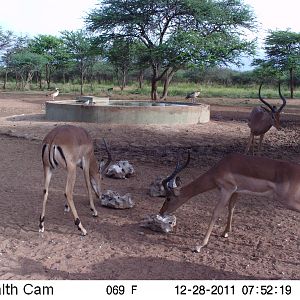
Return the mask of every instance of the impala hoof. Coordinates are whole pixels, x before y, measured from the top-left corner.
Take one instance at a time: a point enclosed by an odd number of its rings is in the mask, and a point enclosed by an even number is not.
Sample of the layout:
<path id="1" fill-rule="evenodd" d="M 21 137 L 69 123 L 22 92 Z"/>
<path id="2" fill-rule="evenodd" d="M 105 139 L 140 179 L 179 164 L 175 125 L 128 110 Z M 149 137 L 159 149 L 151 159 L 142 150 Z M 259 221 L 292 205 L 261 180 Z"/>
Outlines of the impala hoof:
<path id="1" fill-rule="evenodd" d="M 91 209 L 92 213 L 93 211 L 92 216 L 94 217 L 98 217 L 98 212 L 95 210 Z"/>
<path id="2" fill-rule="evenodd" d="M 199 246 L 195 246 L 194 250 L 192 251 L 195 253 L 199 253 L 200 252 L 202 248 L 206 247 L 207 243 L 205 243 Z"/>
<path id="3" fill-rule="evenodd" d="M 81 234 L 82 236 L 86 236 L 87 234 L 87 230 L 86 232 L 85 228 L 81 227 L 82 228 L 78 228 L 81 232 Z"/>
<path id="4" fill-rule="evenodd" d="M 193 250 L 192 252 L 195 253 L 200 253 L 200 251 L 203 246 L 196 246 Z"/>
<path id="5" fill-rule="evenodd" d="M 44 232 L 44 227 L 40 228 L 39 227 L 39 232 L 42 233 Z"/>
<path id="6" fill-rule="evenodd" d="M 224 232 L 222 235 L 222 237 L 227 238 L 229 237 L 229 233 L 228 232 Z"/>

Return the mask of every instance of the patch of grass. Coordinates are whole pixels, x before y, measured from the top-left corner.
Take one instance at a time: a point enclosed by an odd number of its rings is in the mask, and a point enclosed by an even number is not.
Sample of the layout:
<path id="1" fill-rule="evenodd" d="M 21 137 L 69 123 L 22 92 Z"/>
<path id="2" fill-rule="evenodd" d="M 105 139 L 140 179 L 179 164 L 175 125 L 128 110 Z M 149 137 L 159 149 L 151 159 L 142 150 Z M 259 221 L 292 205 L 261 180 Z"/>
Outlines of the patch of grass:
<path id="1" fill-rule="evenodd" d="M 172 82 L 168 91 L 168 96 L 184 98 L 189 93 L 200 90 L 201 91 L 200 98 L 249 98 L 258 99 L 258 85 L 240 86 L 229 86 L 213 84 L 207 84 L 205 85 L 192 83 Z M 108 89 L 113 88 L 113 95 L 142 95 L 150 98 L 151 86 L 149 82 L 145 82 L 141 90 L 136 83 L 132 83 L 126 86 L 123 91 L 113 83 L 96 84 L 84 84 L 84 94 L 89 94 L 97 96 L 108 96 Z M 59 83 L 52 83 L 52 88 L 58 87 L 62 93 L 73 94 L 80 94 L 80 85 L 75 83 L 69 83 L 65 84 Z M 277 99 L 279 98 L 277 86 L 262 86 L 262 97 L 271 99 L 269 98 Z M 8 81 L 6 91 L 16 91 L 16 83 Z M 289 99 L 289 88 L 286 86 L 282 86 L 282 92 L 285 97 Z M 40 91 L 39 86 L 35 84 L 31 84 L 29 89 L 25 91 Z M 294 94 L 294 98 L 300 98 L 300 91 L 295 90 Z M 163 89 L 162 84 L 160 84 L 158 88 L 159 95 L 161 94 Z M 47 89 L 45 85 L 42 90 L 46 93 Z"/>

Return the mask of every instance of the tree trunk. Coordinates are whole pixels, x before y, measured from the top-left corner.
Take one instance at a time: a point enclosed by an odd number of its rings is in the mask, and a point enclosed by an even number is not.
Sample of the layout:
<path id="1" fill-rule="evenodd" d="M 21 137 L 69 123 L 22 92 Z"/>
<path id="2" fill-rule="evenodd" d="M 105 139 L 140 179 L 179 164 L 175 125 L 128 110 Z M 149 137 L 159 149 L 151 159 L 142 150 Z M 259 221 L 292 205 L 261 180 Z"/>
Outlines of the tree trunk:
<path id="1" fill-rule="evenodd" d="M 290 93 L 291 99 L 293 99 L 294 93 L 294 75 L 293 68 L 290 68 Z"/>
<path id="2" fill-rule="evenodd" d="M 116 67 L 115 72 L 117 80 L 117 83 L 119 87 L 121 86 L 119 76 L 119 69 L 117 68 Z"/>
<path id="3" fill-rule="evenodd" d="M 63 71 L 63 85 L 67 84 L 66 83 L 66 77 L 64 69 Z"/>
<path id="4" fill-rule="evenodd" d="M 45 69 L 46 73 L 45 78 L 46 76 L 47 88 L 49 91 L 50 87 L 50 71 L 49 64 L 46 64 Z"/>
<path id="5" fill-rule="evenodd" d="M 138 80 L 139 84 L 139 88 L 142 89 L 143 82 L 144 76 L 144 70 L 140 70 L 139 73 Z"/>
<path id="6" fill-rule="evenodd" d="M 153 74 L 152 72 L 151 89 L 151 100 L 155 101 L 159 98 L 157 89 L 158 87 L 158 65 L 154 63 L 152 65 Z"/>
<path id="7" fill-rule="evenodd" d="M 122 70 L 122 80 L 121 87 L 121 91 L 123 91 L 126 85 L 126 70 Z"/>
<path id="8" fill-rule="evenodd" d="M 39 84 L 40 90 L 43 90 L 42 79 L 42 75 L 39 71 Z"/>
<path id="9" fill-rule="evenodd" d="M 8 72 L 6 68 L 5 72 L 5 76 L 4 79 L 3 88 L 5 91 L 6 87 L 7 80 L 8 76 Z"/>
<path id="10" fill-rule="evenodd" d="M 18 78 L 17 73 L 15 73 L 15 77 L 16 89 L 18 89 Z"/>
<path id="11" fill-rule="evenodd" d="M 101 78 L 101 74 L 97 73 L 96 76 L 98 85 L 99 84 L 103 83 L 102 82 Z"/>
<path id="12" fill-rule="evenodd" d="M 30 83 L 32 82 L 33 74 L 33 73 L 29 71 L 29 73 L 28 71 L 26 75 L 25 86 L 24 84 L 23 89 L 27 89 L 27 87 L 30 91 Z"/>
<path id="13" fill-rule="evenodd" d="M 80 69 L 81 77 L 80 86 L 81 84 L 80 90 L 80 94 L 83 95 L 83 91 L 84 77 L 83 62 L 83 60 L 81 60 L 80 63 Z"/>
<path id="14" fill-rule="evenodd" d="M 151 90 L 151 100 L 155 101 L 159 98 L 157 89 L 158 87 L 158 82 L 156 78 L 154 77 L 152 77 Z"/>
<path id="15" fill-rule="evenodd" d="M 176 71 L 173 69 L 168 73 L 166 74 L 164 82 L 163 93 L 161 97 L 161 100 L 165 101 L 167 97 L 169 85 Z"/>

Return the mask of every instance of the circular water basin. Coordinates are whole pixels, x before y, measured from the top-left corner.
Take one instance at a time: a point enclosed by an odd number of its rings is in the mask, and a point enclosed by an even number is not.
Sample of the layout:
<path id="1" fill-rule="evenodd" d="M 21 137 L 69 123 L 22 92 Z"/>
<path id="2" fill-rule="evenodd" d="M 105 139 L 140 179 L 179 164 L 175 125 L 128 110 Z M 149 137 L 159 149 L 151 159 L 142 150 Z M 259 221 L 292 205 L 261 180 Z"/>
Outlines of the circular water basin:
<path id="1" fill-rule="evenodd" d="M 73 100 L 51 101 L 46 102 L 46 119 L 58 121 L 83 122 L 114 124 L 196 124 L 205 123 L 210 120 L 210 109 L 209 105 L 168 102 L 136 101 L 114 100 L 109 100 L 105 98 L 83 97 L 83 100 Z"/>

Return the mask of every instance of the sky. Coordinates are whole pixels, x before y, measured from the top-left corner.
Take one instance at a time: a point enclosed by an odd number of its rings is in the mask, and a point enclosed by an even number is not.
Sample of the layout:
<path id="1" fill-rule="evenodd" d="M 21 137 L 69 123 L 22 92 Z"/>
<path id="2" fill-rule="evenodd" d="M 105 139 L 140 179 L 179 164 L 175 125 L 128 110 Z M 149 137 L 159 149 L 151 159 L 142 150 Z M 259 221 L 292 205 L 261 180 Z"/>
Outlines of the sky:
<path id="1" fill-rule="evenodd" d="M 257 18 L 259 30 L 259 32 L 255 35 L 261 39 L 262 39 L 266 36 L 269 30 L 284 30 L 289 29 L 294 32 L 300 32 L 299 4 L 299 0 L 286 0 L 282 1 L 270 0 L 244 0 L 244 2 L 252 7 Z"/>
<path id="2" fill-rule="evenodd" d="M 39 34 L 47 34 L 59 36 L 60 32 L 64 30 L 76 30 L 84 28 L 84 17 L 101 1 L 97 0 L 0 0 L 0 27 L 5 30 L 10 30 L 19 35 L 21 34 L 33 37 Z M 299 0 L 286 0 L 282 1 L 270 0 L 244 0 L 244 4 L 249 4 L 253 9 L 259 25 L 259 32 L 249 35 L 249 39 L 257 37 L 259 46 L 263 45 L 263 41 L 269 30 L 284 30 L 289 29 L 294 32 L 300 32 Z"/>
<path id="3" fill-rule="evenodd" d="M 68 30 L 76 30 L 84 28 L 84 18 L 91 9 L 96 7 L 98 0 L 0 0 L 0 27 L 5 30 L 11 30 L 17 35 L 21 34 L 33 37 L 40 34 L 59 35 L 61 31 Z"/>
<path id="4" fill-rule="evenodd" d="M 20 34 L 27 34 L 30 36 L 34 36 L 38 34 L 46 34 L 59 35 L 60 31 L 67 30 L 75 30 L 83 28 L 84 24 L 84 18 L 91 9 L 95 8 L 99 0 L 0 0 L 1 7 L 0 12 L 0 26 L 6 30 L 11 30 L 15 33 Z M 285 29 L 289 28 L 293 31 L 300 32 L 299 0 L 286 0 L 282 1 L 270 0 L 244 0 L 244 3 L 248 4 L 253 7 L 256 16 L 260 24 L 260 30 L 259 35 L 264 37 L 268 30 Z"/>

